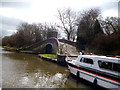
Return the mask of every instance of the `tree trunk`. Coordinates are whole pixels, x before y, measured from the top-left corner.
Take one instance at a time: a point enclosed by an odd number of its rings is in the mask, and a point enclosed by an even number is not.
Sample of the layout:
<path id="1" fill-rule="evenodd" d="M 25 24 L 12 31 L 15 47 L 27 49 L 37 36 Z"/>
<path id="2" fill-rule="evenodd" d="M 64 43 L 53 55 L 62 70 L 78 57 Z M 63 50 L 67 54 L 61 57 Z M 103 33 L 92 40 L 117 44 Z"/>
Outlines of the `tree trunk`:
<path id="1" fill-rule="evenodd" d="M 67 36 L 67 40 L 70 40 L 70 34 L 68 32 Z"/>

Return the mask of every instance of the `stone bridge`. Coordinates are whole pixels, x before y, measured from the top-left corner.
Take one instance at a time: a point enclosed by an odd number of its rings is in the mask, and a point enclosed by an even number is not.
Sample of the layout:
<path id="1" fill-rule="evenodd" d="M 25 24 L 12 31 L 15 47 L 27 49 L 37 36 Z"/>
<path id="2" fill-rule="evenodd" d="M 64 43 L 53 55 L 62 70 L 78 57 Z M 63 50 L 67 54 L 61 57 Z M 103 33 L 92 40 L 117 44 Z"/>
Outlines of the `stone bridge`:
<path id="1" fill-rule="evenodd" d="M 29 50 L 40 51 L 41 53 L 45 53 L 50 54 L 48 53 L 54 54 L 58 52 L 59 48 L 59 41 L 55 38 L 52 38 L 45 40 L 34 44 L 27 47 L 21 50 Z"/>
<path id="2" fill-rule="evenodd" d="M 79 55 L 78 50 L 77 52 L 75 45 L 76 47 L 76 43 L 74 42 L 62 39 L 59 39 L 59 40 L 56 38 L 52 38 L 45 40 L 41 42 L 36 43 L 23 49 L 24 50 L 30 50 L 39 51 L 41 53 L 54 54 L 58 53 L 62 54 L 75 55 Z"/>

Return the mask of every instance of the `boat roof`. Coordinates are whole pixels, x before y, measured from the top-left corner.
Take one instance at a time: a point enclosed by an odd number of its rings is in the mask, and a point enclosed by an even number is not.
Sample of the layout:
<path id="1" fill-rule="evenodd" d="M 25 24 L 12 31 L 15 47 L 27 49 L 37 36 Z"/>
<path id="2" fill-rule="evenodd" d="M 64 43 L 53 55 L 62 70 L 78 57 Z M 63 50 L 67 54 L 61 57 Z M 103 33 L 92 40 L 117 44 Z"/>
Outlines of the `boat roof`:
<path id="1" fill-rule="evenodd" d="M 104 60 L 102 59 L 108 60 L 106 59 L 111 60 L 115 60 L 120 61 L 120 58 L 114 57 L 103 56 L 95 55 L 82 55 L 82 57 L 91 58 L 95 58 L 100 59 Z M 80 54 L 79 56 L 81 56 Z"/>

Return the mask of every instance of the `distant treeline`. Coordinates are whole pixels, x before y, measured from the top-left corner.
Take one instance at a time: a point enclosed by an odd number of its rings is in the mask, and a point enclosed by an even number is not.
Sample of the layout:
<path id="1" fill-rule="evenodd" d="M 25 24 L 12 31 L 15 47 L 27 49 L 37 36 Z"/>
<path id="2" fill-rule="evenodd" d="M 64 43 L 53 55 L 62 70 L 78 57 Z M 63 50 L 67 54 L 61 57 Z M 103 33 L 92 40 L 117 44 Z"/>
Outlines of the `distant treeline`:
<path id="1" fill-rule="evenodd" d="M 31 46 L 30 45 L 44 40 L 47 39 L 48 34 L 52 31 L 56 31 L 56 28 L 54 26 L 46 24 L 47 23 L 43 24 L 41 23 L 37 24 L 33 23 L 35 24 L 21 23 L 23 24 L 20 24 L 17 28 L 18 31 L 10 36 L 5 36 L 2 40 L 2 45 L 4 46 L 8 46 L 20 48 L 23 48 L 27 46 Z"/>
<path id="2" fill-rule="evenodd" d="M 20 24 L 17 28 L 18 31 L 12 35 L 11 36 L 7 36 L 2 39 L 2 45 L 6 46 L 7 45 L 12 47 L 16 47 L 20 48 L 21 47 L 25 47 L 40 41 L 46 40 L 48 35 L 51 31 L 55 31 L 57 32 L 61 30 L 63 30 L 66 36 L 67 40 L 70 40 L 75 41 L 76 38 L 76 40 L 77 46 L 79 50 L 84 50 L 99 54 L 103 54 L 120 55 L 120 18 L 116 17 L 112 17 L 102 18 L 100 14 L 100 10 L 96 8 L 85 11 L 84 11 L 80 13 L 75 12 L 68 8 L 66 9 L 58 9 L 58 19 L 60 20 L 61 24 L 57 25 L 58 24 L 52 25 L 40 23 L 38 24 L 32 24 L 24 23 Z M 77 39 L 76 37 L 77 35 Z"/>

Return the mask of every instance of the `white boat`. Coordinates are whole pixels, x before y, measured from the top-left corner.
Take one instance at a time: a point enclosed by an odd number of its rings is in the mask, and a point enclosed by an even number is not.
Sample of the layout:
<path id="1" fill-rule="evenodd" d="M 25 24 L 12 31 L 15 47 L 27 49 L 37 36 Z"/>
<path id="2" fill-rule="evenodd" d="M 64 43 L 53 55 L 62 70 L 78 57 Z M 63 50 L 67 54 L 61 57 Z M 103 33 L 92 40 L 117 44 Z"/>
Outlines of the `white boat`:
<path id="1" fill-rule="evenodd" d="M 76 75 L 77 77 L 82 78 L 92 83 L 96 86 L 97 85 L 101 86 L 102 87 L 112 89 L 116 89 L 120 90 L 120 58 L 110 57 L 105 56 L 91 55 L 79 55 L 77 59 L 75 60 L 71 60 L 69 61 L 68 59 L 68 68 L 72 74 Z"/>

